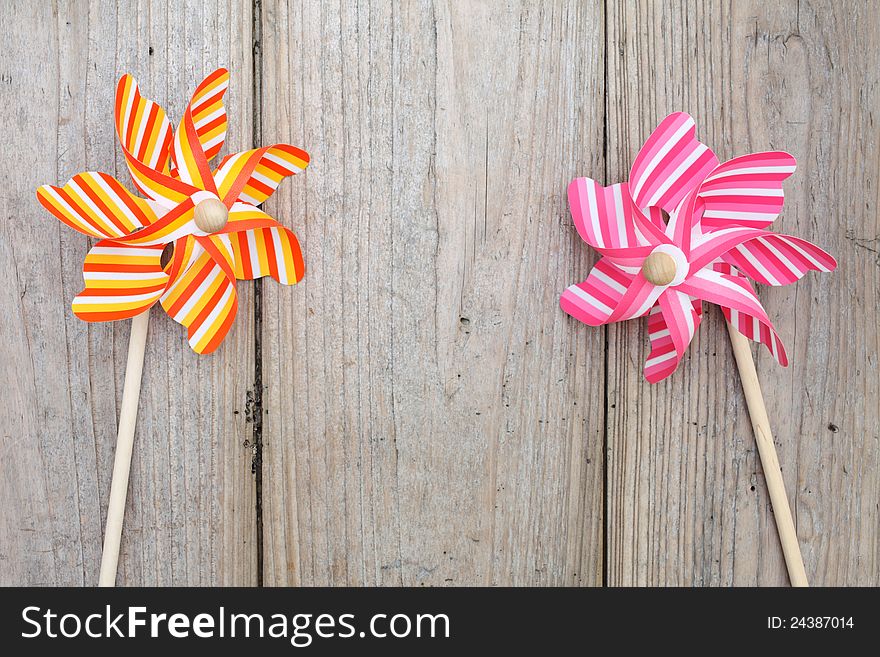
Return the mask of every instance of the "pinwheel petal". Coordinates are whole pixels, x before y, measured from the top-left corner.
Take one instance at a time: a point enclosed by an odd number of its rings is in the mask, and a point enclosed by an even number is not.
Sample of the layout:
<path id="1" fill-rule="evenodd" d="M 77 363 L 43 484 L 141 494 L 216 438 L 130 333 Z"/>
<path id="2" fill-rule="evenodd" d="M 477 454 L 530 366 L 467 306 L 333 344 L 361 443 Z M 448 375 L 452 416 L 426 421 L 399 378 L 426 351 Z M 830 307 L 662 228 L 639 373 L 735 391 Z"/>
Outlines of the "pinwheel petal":
<path id="1" fill-rule="evenodd" d="M 695 138 L 695 121 L 686 113 L 674 113 L 665 118 L 649 137 L 634 160 L 629 179 L 630 189 L 636 206 L 644 211 L 651 207 L 659 207 L 670 213 L 676 208 L 687 193 L 697 187 L 707 174 L 718 165 L 718 160 L 710 149 Z"/>
<path id="2" fill-rule="evenodd" d="M 229 72 L 224 68 L 220 68 L 209 75 L 201 82 L 194 93 L 188 108 L 199 144 L 208 160 L 216 156 L 223 147 L 227 131 L 228 121 L 223 99 L 229 85 Z"/>
<path id="3" fill-rule="evenodd" d="M 669 289 L 659 296 L 658 302 L 664 321 L 669 332 L 669 337 L 676 354 L 676 361 L 682 357 L 690 343 L 700 323 L 702 314 L 695 307 L 694 299 L 689 294 L 676 289 Z M 646 364 L 646 371 L 651 361 L 651 356 Z"/>
<path id="4" fill-rule="evenodd" d="M 186 235 L 173 242 L 173 247 L 172 256 L 164 267 L 164 271 L 168 273 L 172 281 L 177 280 L 178 276 L 184 272 L 187 267 L 198 258 L 204 249 L 194 235 Z"/>
<path id="5" fill-rule="evenodd" d="M 608 319 L 609 322 L 623 321 L 646 315 L 663 293 L 665 288 L 654 285 L 646 280 L 640 271 L 634 276 L 633 281 Z"/>
<path id="6" fill-rule="evenodd" d="M 168 170 L 168 157 L 173 139 L 167 117 L 157 104 L 140 96 L 136 81 L 129 75 L 124 75 L 117 86 L 116 103 L 116 131 L 130 172 L 135 185 L 142 194 L 168 208 L 172 208 L 198 190 L 182 181 L 171 177 Z"/>
<path id="7" fill-rule="evenodd" d="M 235 257 L 230 234 L 214 234 L 203 237 L 195 237 L 196 241 L 207 251 L 228 278 L 234 283 L 235 279 L 234 267 Z"/>
<path id="8" fill-rule="evenodd" d="M 712 269 L 702 269 L 677 288 L 687 294 L 721 306 L 726 318 L 731 322 L 738 331 L 750 339 L 763 343 L 781 365 L 787 366 L 788 362 L 784 346 L 777 334 L 768 316 L 747 279 L 732 269 L 730 274 Z"/>
<path id="9" fill-rule="evenodd" d="M 663 290 L 648 283 L 640 273 L 634 275 L 625 271 L 608 258 L 603 257 L 597 263 L 586 280 L 566 289 L 560 297 L 560 306 L 565 312 L 588 325 L 595 326 L 641 316 L 647 313 Z"/>
<path id="10" fill-rule="evenodd" d="M 699 188 L 695 187 L 684 197 L 676 208 L 671 212 L 664 232 L 670 242 L 676 245 L 686 255 L 690 254 L 693 232 L 699 220 L 699 214 L 695 212 L 698 200 L 697 195 Z"/>
<path id="11" fill-rule="evenodd" d="M 99 238 L 109 238 L 125 236 L 142 227 L 150 225 L 156 221 L 156 214 L 146 201 L 133 195 L 115 179 L 107 174 L 98 172 L 85 172 L 75 176 L 62 187 L 44 185 L 37 190 L 37 198 L 44 207 L 65 224 L 84 234 Z"/>
<path id="12" fill-rule="evenodd" d="M 576 229 L 584 241 L 603 253 L 610 249 L 618 250 L 643 247 L 650 247 L 668 241 L 663 235 L 662 226 L 657 225 L 634 206 L 627 182 L 604 187 L 590 178 L 579 178 L 572 181 L 568 188 L 569 206 Z"/>
<path id="13" fill-rule="evenodd" d="M 280 225 L 274 227 L 253 229 L 230 234 L 232 249 L 235 257 L 234 270 L 236 278 L 246 280 L 254 279 L 268 275 L 284 285 L 293 285 L 301 280 L 305 272 L 304 262 L 298 240 L 290 230 Z"/>
<path id="14" fill-rule="evenodd" d="M 270 228 L 278 225 L 278 222 L 261 210 L 247 203 L 237 202 L 229 209 L 229 217 L 225 228 L 220 231 L 222 233 L 232 233 L 260 228 Z"/>
<path id="15" fill-rule="evenodd" d="M 750 154 L 727 161 L 712 171 L 700 187 L 699 198 L 703 205 L 701 224 L 704 229 L 710 230 L 738 225 L 759 229 L 767 227 L 776 219 L 784 204 L 784 194 L 781 183 L 796 170 L 796 159 L 788 153 L 776 151 Z"/>
<path id="16" fill-rule="evenodd" d="M 117 241 L 132 245 L 150 245 L 167 244 L 190 234 L 205 235 L 194 222 L 194 207 L 205 196 L 210 196 L 209 192 L 198 192 L 191 197 L 187 198 L 149 226 L 130 235 L 118 239 Z"/>
<path id="17" fill-rule="evenodd" d="M 727 321 L 740 333 L 751 340 L 763 344 L 781 366 L 786 367 L 789 363 L 784 345 L 773 327 L 769 324 L 750 314 L 722 306 L 721 309 Z"/>
<path id="18" fill-rule="evenodd" d="M 584 282 L 570 286 L 561 294 L 560 303 L 562 310 L 585 324 L 597 326 L 607 323 L 610 315 L 619 304 L 633 280 L 633 275 L 627 273 L 605 258 L 600 258 Z"/>
<path id="19" fill-rule="evenodd" d="M 647 382 L 655 383 L 667 377 L 673 373 L 681 360 L 681 356 L 677 350 L 672 338 L 671 332 L 661 307 L 658 303 L 652 308 L 648 317 L 648 334 L 651 346 L 651 351 L 645 363 L 644 372 Z M 698 326 L 702 316 L 702 301 L 698 299 L 691 299 L 692 309 L 696 318 L 694 326 Z"/>
<path id="20" fill-rule="evenodd" d="M 700 234 L 693 237 L 689 257 L 690 271 L 695 272 L 706 267 L 740 244 L 756 238 L 773 235 L 773 232 L 746 227 L 736 226 Z"/>
<path id="21" fill-rule="evenodd" d="M 788 366 L 788 359 L 784 345 L 772 325 L 763 321 L 752 315 L 722 306 L 721 309 L 727 321 L 740 333 L 751 340 L 763 344 L 770 352 L 778 363 L 784 367 Z"/>
<path id="22" fill-rule="evenodd" d="M 661 233 L 665 233 L 666 225 L 667 225 L 665 213 L 661 208 L 655 206 L 647 208 L 646 215 L 650 223 L 657 227 Z"/>
<path id="23" fill-rule="evenodd" d="M 237 297 L 234 284 L 226 272 L 233 256 L 226 236 L 211 236 L 211 238 L 194 238 L 202 248 L 195 248 L 191 243 L 187 248 L 190 253 L 190 260 L 181 267 L 161 297 L 162 306 L 173 319 L 187 328 L 189 345 L 199 354 L 213 353 L 228 333 L 237 312 Z M 219 244 L 226 252 L 219 263 L 212 252 Z"/>
<path id="24" fill-rule="evenodd" d="M 178 176 L 183 182 L 200 189 L 212 192 L 217 191 L 208 160 L 219 151 L 225 139 L 227 121 L 222 99 L 228 85 L 228 70 L 219 69 L 204 79 L 197 88 L 174 135 L 172 153 L 174 167 L 172 174 Z"/>
<path id="25" fill-rule="evenodd" d="M 184 202 L 193 194 L 197 193 L 199 189 L 182 181 L 157 172 L 132 158 L 127 152 L 123 151 L 130 169 L 135 185 L 141 193 L 167 209 L 172 209 Z"/>
<path id="26" fill-rule="evenodd" d="M 266 200 L 275 191 L 283 178 L 303 172 L 309 162 L 309 155 L 301 149 L 287 144 L 276 145 L 228 155 L 223 160 L 214 173 L 219 196 L 228 205 L 238 200 L 252 205 L 258 205 Z"/>
<path id="27" fill-rule="evenodd" d="M 137 82 L 130 74 L 125 74 L 118 82 L 115 103 L 115 117 L 117 134 L 123 149 L 135 160 L 160 173 L 169 174 L 168 164 L 173 133 L 170 122 L 164 111 L 157 103 L 141 96 Z"/>
<path id="28" fill-rule="evenodd" d="M 827 252 L 807 241 L 793 236 L 770 233 L 741 243 L 721 256 L 725 261 L 735 266 L 756 281 L 763 284 L 777 286 L 793 283 L 810 271 L 830 272 L 836 268 L 836 260 Z"/>
<path id="29" fill-rule="evenodd" d="M 80 319 L 90 322 L 117 320 L 133 317 L 145 311 L 157 301 L 166 287 L 169 277 L 160 264 L 163 246 L 130 246 L 109 240 L 102 240 L 92 247 L 86 257 L 83 268 L 85 289 L 76 296 L 72 304 L 73 311 Z"/>

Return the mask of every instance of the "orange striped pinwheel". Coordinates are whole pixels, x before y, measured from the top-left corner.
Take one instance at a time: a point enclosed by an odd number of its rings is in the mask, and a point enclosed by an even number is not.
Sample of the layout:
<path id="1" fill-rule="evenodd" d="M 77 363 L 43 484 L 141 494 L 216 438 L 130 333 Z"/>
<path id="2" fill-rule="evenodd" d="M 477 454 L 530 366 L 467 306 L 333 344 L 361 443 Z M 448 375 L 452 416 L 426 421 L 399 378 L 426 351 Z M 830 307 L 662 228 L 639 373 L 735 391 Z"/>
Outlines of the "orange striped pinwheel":
<path id="1" fill-rule="evenodd" d="M 124 75 L 118 83 L 115 106 L 116 131 L 135 187 L 147 198 L 135 196 L 109 174 L 94 172 L 78 174 L 62 187 L 45 185 L 36 192 L 40 203 L 61 221 L 82 233 L 99 239 L 86 256 L 83 268 L 85 288 L 72 302 L 73 312 L 88 322 L 131 318 L 147 310 L 158 301 L 172 318 L 187 328 L 189 344 L 198 353 L 214 352 L 229 331 L 237 310 L 236 279 L 253 279 L 268 275 L 285 285 L 296 284 L 305 272 L 300 246 L 293 233 L 256 207 L 270 196 L 283 178 L 300 172 L 308 165 L 309 154 L 294 146 L 280 144 L 227 155 L 213 171 L 208 163 L 222 149 L 228 125 L 223 97 L 228 86 L 229 71 L 218 68 L 198 86 L 175 132 L 160 105 L 141 96 L 133 76 Z M 173 243 L 173 254 L 166 266 L 161 264 L 163 249 Z"/>

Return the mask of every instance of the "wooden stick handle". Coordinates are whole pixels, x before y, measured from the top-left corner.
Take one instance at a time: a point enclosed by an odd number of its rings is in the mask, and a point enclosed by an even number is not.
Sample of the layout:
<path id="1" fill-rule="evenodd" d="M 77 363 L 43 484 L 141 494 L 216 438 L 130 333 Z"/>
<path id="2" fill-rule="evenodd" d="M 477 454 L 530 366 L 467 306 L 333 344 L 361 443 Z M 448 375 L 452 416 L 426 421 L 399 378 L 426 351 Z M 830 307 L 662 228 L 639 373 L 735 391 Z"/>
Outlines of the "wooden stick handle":
<path id="1" fill-rule="evenodd" d="M 117 441 L 106 523 L 99 581 L 101 587 L 115 587 L 122 528 L 126 501 L 137 412 L 141 384 L 144 355 L 149 318 L 149 309 L 132 319 L 121 408 L 118 426 Z"/>
<path id="2" fill-rule="evenodd" d="M 748 408 L 771 502 L 781 544 L 791 584 L 795 587 L 808 587 L 805 569 L 786 493 L 764 401 L 752 356 L 749 340 L 728 323 L 728 329 Z"/>

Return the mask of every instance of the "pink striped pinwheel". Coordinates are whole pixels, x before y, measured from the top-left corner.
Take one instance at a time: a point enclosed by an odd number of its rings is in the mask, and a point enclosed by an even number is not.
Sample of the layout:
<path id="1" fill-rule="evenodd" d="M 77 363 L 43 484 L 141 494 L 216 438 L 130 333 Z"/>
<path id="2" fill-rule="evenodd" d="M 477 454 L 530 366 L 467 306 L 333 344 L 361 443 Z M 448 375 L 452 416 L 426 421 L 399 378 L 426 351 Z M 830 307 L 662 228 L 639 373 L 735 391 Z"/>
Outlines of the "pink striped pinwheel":
<path id="1" fill-rule="evenodd" d="M 595 326 L 647 315 L 651 352 L 645 364 L 645 376 L 652 384 L 673 373 L 700 323 L 703 301 L 719 304 L 728 321 L 745 337 L 763 343 L 783 367 L 788 363 L 785 349 L 747 277 L 771 286 L 795 282 L 810 270 L 830 272 L 837 266 L 833 256 L 805 240 L 765 230 L 783 209 L 782 183 L 795 169 L 795 159 L 784 151 L 749 154 L 720 164 L 712 151 L 695 138 L 695 123 L 689 115 L 678 112 L 667 117 L 651 135 L 634 160 L 629 181 L 605 187 L 586 177 L 573 180 L 568 191 L 571 212 L 579 235 L 602 255 L 586 280 L 570 287 L 561 295 L 561 309 L 584 323 Z"/>

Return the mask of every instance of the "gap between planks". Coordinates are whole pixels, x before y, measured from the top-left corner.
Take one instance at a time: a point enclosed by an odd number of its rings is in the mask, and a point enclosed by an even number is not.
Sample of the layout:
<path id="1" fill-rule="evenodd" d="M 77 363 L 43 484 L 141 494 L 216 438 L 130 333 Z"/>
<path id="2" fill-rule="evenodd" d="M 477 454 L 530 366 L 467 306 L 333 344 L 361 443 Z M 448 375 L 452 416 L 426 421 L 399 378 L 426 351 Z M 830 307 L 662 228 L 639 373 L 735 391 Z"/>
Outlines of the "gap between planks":
<path id="1" fill-rule="evenodd" d="M 256 570 L 257 587 L 262 587 L 264 583 L 264 550 L 262 470 L 263 432 L 263 398 L 262 363 L 263 291 L 262 278 L 255 278 L 254 283 L 254 368 L 252 418 L 253 424 L 253 455 L 252 472 L 254 477 L 255 495 L 255 522 L 257 559 Z M 261 120 L 262 104 L 262 0 L 254 0 L 252 7 L 252 92 L 253 96 L 252 111 L 253 148 L 262 143 L 262 124 Z"/>

